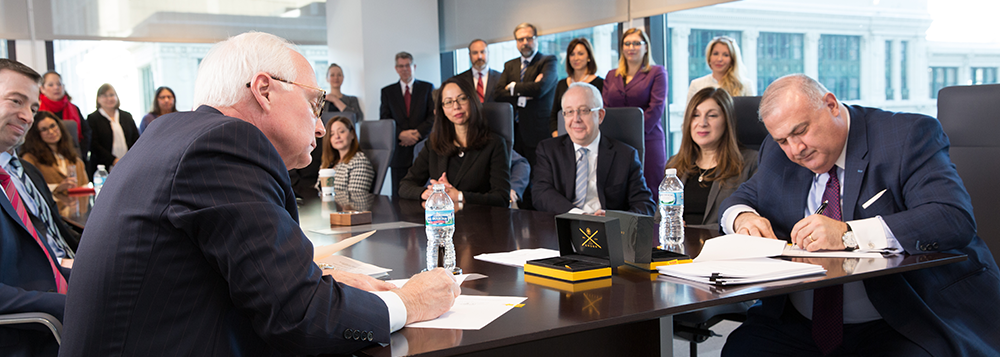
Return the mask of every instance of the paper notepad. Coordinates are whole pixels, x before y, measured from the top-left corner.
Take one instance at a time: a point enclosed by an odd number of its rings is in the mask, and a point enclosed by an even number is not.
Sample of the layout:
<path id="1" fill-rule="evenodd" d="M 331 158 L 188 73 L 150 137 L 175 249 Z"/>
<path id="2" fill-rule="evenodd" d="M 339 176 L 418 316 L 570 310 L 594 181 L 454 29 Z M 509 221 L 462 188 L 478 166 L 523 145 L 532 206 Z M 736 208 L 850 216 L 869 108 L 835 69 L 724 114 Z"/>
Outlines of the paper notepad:
<path id="1" fill-rule="evenodd" d="M 659 273 L 687 280 L 716 285 L 731 285 L 764 282 L 825 273 L 826 271 L 822 266 L 767 258 L 782 255 L 786 245 L 786 241 L 743 235 L 732 234 L 710 239 L 706 241 L 699 256 L 692 263 L 662 266 L 657 268 Z"/>
<path id="2" fill-rule="evenodd" d="M 496 253 L 488 253 L 480 254 L 474 257 L 475 259 L 510 266 L 523 267 L 527 261 L 541 259 L 551 258 L 560 256 L 560 252 L 556 250 L 541 248 L 536 249 L 521 249 L 510 252 Z"/>
<path id="3" fill-rule="evenodd" d="M 377 278 L 387 276 L 392 269 L 385 268 L 362 262 L 345 256 L 337 255 L 332 255 L 325 258 L 314 261 L 323 268 L 331 268 L 337 270 L 360 274 L 367 275 Z"/>

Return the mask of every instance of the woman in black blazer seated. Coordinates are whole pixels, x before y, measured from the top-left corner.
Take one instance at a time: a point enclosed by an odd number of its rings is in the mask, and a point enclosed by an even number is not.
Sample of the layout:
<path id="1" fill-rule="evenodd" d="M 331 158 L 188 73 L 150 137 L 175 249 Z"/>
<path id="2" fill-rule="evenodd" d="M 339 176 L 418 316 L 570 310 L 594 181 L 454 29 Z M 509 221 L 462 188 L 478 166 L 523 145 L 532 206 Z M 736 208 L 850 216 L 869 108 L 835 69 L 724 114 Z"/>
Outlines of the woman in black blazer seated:
<path id="1" fill-rule="evenodd" d="M 735 121 L 732 96 L 724 89 L 709 87 L 696 92 L 688 103 L 682 126 L 682 140 L 678 153 L 668 161 L 666 168 L 677 168 L 677 174 L 684 184 L 685 201 L 684 208 L 684 220 L 687 226 L 700 226 L 712 229 L 718 229 L 718 208 L 741 184 L 749 179 L 757 170 L 757 151 L 740 147 L 736 138 Z"/>
<path id="2" fill-rule="evenodd" d="M 139 136 L 138 130 L 130 113 L 119 109 L 120 102 L 115 90 L 111 85 L 106 83 L 99 87 L 97 101 L 98 109 L 87 117 L 87 121 L 92 130 L 91 155 L 88 169 L 91 176 L 97 169 L 97 165 L 104 165 L 106 169 L 110 170 L 135 142 Z"/>
<path id="3" fill-rule="evenodd" d="M 423 186 L 428 182 L 445 184 L 447 193 L 455 203 L 466 203 L 508 207 L 510 198 L 509 165 L 509 153 L 505 140 L 490 130 L 485 118 L 481 117 L 481 105 L 476 98 L 475 90 L 453 77 L 444 82 L 435 100 L 435 121 L 426 146 L 420 152 L 400 185 L 400 197 L 426 200 L 432 192 L 430 186 Z"/>

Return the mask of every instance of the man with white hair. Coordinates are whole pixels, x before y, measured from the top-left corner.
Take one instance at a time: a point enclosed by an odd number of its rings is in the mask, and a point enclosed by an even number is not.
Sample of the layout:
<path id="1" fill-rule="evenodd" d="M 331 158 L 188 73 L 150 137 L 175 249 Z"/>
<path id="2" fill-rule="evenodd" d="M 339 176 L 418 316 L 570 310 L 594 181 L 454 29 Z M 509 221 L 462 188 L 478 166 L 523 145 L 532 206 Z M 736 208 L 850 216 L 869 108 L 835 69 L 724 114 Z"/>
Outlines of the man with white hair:
<path id="1" fill-rule="evenodd" d="M 976 235 L 971 200 L 948 155 L 949 141 L 937 120 L 926 115 L 891 112 L 841 103 L 822 84 L 804 75 L 796 74 L 777 79 L 763 94 L 759 115 L 770 135 L 761 146 L 758 172 L 720 205 L 720 222 L 724 231 L 786 240 L 810 251 L 825 250 L 898 248 L 912 255 L 939 252 L 966 254 L 968 259 L 960 262 L 762 299 L 748 311 L 747 321 L 730 335 L 722 354 L 726 356 L 799 356 L 844 355 L 941 356 L 998 355 L 1000 334 L 995 327 L 1000 315 L 1000 273 L 985 243 Z M 852 273 L 857 261 L 848 260 L 835 268 Z"/>
<path id="2" fill-rule="evenodd" d="M 654 214 L 652 195 L 646 185 L 637 151 L 629 145 L 601 135 L 599 127 L 605 116 L 605 111 L 602 107 L 603 100 L 600 91 L 589 83 L 578 82 L 572 84 L 561 99 L 567 134 L 540 142 L 537 149 L 538 161 L 533 168 L 534 174 L 531 187 L 534 206 L 537 210 L 558 213 L 574 213 L 604 215 L 606 210 L 621 210 L 650 215 Z"/>
<path id="3" fill-rule="evenodd" d="M 388 343 L 390 333 L 411 322 L 435 318 L 449 309 L 459 291 L 451 276 L 441 269 L 416 275 L 402 288 L 365 276 L 335 271 L 322 271 L 312 261 L 312 245 L 302 232 L 287 169 L 307 166 L 316 138 L 325 132 L 319 119 L 325 94 L 317 85 L 309 62 L 281 38 L 263 33 L 244 33 L 215 45 L 201 63 L 194 93 L 195 111 L 167 115 L 151 124 L 108 179 L 89 218 L 74 271 L 74 295 L 68 296 L 61 356 L 103 355 L 185 356 L 200 355 L 297 355 L 350 352 L 374 343 Z"/>

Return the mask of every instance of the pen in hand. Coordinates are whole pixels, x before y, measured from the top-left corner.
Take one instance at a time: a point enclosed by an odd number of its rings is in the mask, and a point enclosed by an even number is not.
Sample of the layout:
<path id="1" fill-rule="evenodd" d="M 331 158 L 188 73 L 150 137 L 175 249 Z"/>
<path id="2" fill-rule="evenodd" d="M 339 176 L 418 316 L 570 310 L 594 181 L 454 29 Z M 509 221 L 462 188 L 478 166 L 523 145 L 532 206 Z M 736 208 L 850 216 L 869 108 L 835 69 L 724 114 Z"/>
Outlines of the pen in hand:
<path id="1" fill-rule="evenodd" d="M 814 214 L 822 214 L 827 206 L 828 205 L 828 201 L 826 200 L 824 200 L 817 209 Z"/>

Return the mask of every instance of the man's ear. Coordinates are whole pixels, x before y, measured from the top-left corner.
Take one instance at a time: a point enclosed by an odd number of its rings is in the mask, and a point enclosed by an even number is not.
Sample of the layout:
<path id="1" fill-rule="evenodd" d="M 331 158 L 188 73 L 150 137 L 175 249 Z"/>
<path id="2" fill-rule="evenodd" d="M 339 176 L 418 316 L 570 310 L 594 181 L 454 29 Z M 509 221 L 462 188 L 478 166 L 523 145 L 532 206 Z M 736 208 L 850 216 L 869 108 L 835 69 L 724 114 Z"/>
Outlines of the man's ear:
<path id="1" fill-rule="evenodd" d="M 599 119 L 598 122 L 599 126 L 601 123 L 602 125 L 604 118 L 605 120 L 606 112 L 604 108 L 600 108 L 599 110 L 598 108 L 598 115 Z"/>
<path id="2" fill-rule="evenodd" d="M 274 83 L 269 74 L 262 72 L 258 72 L 253 78 L 249 84 L 249 89 L 255 100 L 264 112 L 270 112 L 272 103 L 270 98 L 271 92 Z"/>

